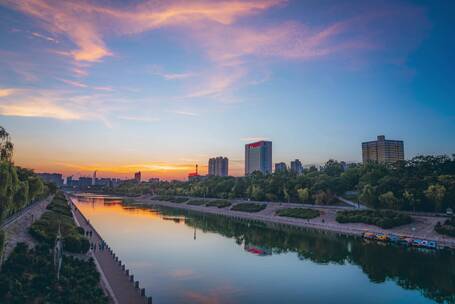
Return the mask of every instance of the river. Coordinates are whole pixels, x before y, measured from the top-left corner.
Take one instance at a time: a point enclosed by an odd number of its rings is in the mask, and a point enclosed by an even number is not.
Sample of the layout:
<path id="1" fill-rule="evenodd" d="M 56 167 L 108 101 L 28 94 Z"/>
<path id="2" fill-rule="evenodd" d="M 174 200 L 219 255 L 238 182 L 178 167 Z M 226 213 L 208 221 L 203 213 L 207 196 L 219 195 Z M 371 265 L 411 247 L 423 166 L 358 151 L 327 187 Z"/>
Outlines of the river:
<path id="1" fill-rule="evenodd" d="M 123 204 L 120 200 L 100 197 L 75 200 L 77 206 L 131 271 L 155 303 L 406 303 L 433 303 L 438 302 L 455 303 L 455 255 L 445 252 L 423 252 L 415 249 L 387 246 L 331 233 L 285 229 L 263 224 L 242 222 L 218 216 L 206 215 L 179 210 L 147 207 L 133 208 Z"/>

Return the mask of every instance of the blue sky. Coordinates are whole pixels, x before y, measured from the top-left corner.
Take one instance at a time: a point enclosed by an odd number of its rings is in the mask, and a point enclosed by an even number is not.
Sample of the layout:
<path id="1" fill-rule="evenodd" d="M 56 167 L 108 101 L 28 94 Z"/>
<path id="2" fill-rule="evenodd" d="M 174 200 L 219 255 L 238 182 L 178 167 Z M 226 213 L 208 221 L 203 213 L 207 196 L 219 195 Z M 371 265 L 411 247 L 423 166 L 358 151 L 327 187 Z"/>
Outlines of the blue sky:
<path id="1" fill-rule="evenodd" d="M 383 133 L 387 138 L 404 140 L 406 158 L 421 154 L 450 154 L 455 152 L 454 58 L 455 46 L 453 13 L 455 6 L 451 1 L 289 1 L 280 0 L 247 1 L 98 1 L 0 0 L 0 123 L 11 133 L 15 146 L 15 163 L 42 171 L 59 171 L 67 174 L 84 175 L 98 168 L 100 176 L 128 176 L 141 169 L 146 177 L 184 178 L 197 162 L 204 171 L 209 157 L 220 155 L 230 157 L 231 174 L 242 174 L 244 143 L 265 137 L 274 143 L 274 163 L 299 158 L 306 164 L 325 162 L 329 158 L 350 161 L 361 161 L 360 143 Z"/>

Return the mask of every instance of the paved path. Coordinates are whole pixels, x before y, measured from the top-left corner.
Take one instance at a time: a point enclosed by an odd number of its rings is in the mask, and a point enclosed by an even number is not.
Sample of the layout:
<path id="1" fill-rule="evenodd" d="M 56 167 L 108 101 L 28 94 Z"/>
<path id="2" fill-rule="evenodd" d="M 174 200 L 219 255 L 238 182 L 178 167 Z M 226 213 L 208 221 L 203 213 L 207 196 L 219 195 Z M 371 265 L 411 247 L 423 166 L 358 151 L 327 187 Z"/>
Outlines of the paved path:
<path id="1" fill-rule="evenodd" d="M 4 255 L 3 260 L 7 259 L 18 243 L 23 242 L 27 244 L 29 248 L 33 248 L 36 243 L 34 239 L 29 235 L 28 230 L 32 223 L 41 217 L 41 216 L 46 210 L 47 205 L 49 204 L 53 197 L 53 195 L 43 200 L 36 202 L 20 211 L 16 214 L 5 220 L 1 227 L 1 229 L 5 231 L 6 236 L 5 240 Z"/>
<path id="2" fill-rule="evenodd" d="M 360 236 L 366 231 L 378 233 L 394 233 L 398 235 L 437 241 L 440 246 L 455 248 L 455 238 L 437 234 L 434 230 L 434 226 L 438 221 L 442 221 L 441 217 L 419 216 L 413 216 L 414 222 L 410 224 L 400 226 L 387 230 L 376 226 L 360 223 L 351 223 L 341 224 L 335 221 L 336 211 L 346 210 L 346 207 L 333 207 L 331 208 L 307 205 L 304 207 L 318 209 L 322 216 L 309 220 L 276 216 L 276 211 L 280 209 L 294 207 L 303 207 L 301 204 L 287 203 L 274 203 L 268 202 L 265 209 L 256 213 L 250 213 L 237 211 L 233 211 L 228 208 L 221 209 L 216 207 L 194 206 L 183 203 L 175 203 L 154 200 L 149 196 L 134 198 L 135 201 L 145 204 L 163 206 L 219 215 L 242 219 L 278 224 L 282 224 L 322 230 L 327 230 L 340 233 Z"/>
<path id="3" fill-rule="evenodd" d="M 336 198 L 344 203 L 349 205 L 355 208 L 360 209 L 367 209 L 369 208 L 360 203 L 356 203 L 351 201 L 351 200 L 346 199 L 340 196 L 336 196 Z"/>
<path id="4" fill-rule="evenodd" d="M 151 303 L 151 298 L 150 300 L 144 296 L 141 296 L 141 289 L 135 287 L 135 283 L 130 280 L 130 275 L 122 267 L 119 262 L 117 262 L 111 249 L 107 248 L 100 251 L 98 246 L 103 240 L 101 237 L 82 214 L 76 206 L 70 199 L 76 223 L 87 231 L 92 231 L 92 236 L 89 238 L 91 243 L 96 243 L 96 250 L 91 250 L 90 254 L 94 257 L 96 263 L 104 283 L 104 287 L 108 290 L 112 297 L 112 301 L 115 303 L 124 304 L 144 304 Z"/>

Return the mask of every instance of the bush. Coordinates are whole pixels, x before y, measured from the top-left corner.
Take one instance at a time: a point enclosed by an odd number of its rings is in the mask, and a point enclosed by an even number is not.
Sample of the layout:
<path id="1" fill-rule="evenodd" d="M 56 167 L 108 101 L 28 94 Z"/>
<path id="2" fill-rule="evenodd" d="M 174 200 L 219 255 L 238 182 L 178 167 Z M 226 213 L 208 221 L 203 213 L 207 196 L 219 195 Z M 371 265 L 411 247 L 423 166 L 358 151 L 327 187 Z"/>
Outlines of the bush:
<path id="1" fill-rule="evenodd" d="M 371 224 L 382 228 L 387 229 L 398 226 L 408 224 L 412 222 L 412 218 L 408 215 L 389 210 L 349 210 L 347 211 L 338 211 L 336 217 L 336 221 L 340 223 L 360 223 Z"/>
<path id="2" fill-rule="evenodd" d="M 236 205 L 234 205 L 231 209 L 231 210 L 236 211 L 248 212 L 252 213 L 254 212 L 258 212 L 266 208 L 266 204 L 250 203 L 240 203 Z"/>
<path id="3" fill-rule="evenodd" d="M 198 206 L 203 205 L 207 203 L 207 201 L 203 200 L 190 200 L 187 204 L 187 205 L 191 205 Z"/>
<path id="4" fill-rule="evenodd" d="M 0 275 L 0 303 L 84 303 L 107 304 L 108 301 L 99 285 L 100 274 L 97 271 L 93 260 L 84 261 L 70 257 L 64 256 L 60 273 L 60 279 L 57 280 L 56 274 L 53 262 L 53 256 L 48 247 L 39 245 L 33 249 L 28 249 L 27 245 L 23 243 L 19 243 L 3 266 Z"/>
<path id="5" fill-rule="evenodd" d="M 285 217 L 289 217 L 305 219 L 312 219 L 317 217 L 320 216 L 320 211 L 315 209 L 303 208 L 287 208 L 285 209 L 277 210 L 276 215 Z"/>
<path id="6" fill-rule="evenodd" d="M 227 200 L 212 200 L 207 203 L 206 204 L 207 207 L 213 207 L 224 208 L 229 206 L 232 204 Z"/>
<path id="7" fill-rule="evenodd" d="M 455 217 L 452 217 L 448 219 L 441 225 L 441 224 L 439 221 L 435 227 L 435 231 L 440 234 L 447 235 L 453 237 L 455 237 Z"/>
<path id="8" fill-rule="evenodd" d="M 63 239 L 63 246 L 65 251 L 76 253 L 86 253 L 89 248 L 89 241 L 85 238 L 83 228 L 77 227 L 73 220 L 71 211 L 65 197 L 59 191 L 47 208 L 50 211 L 47 211 L 42 215 L 40 219 L 33 223 L 28 232 L 38 241 L 44 243 L 48 246 L 53 246 L 58 232 L 59 226 Z"/>
<path id="9" fill-rule="evenodd" d="M 170 196 L 164 195 L 160 195 L 162 196 L 158 196 L 154 197 L 155 200 L 162 201 L 166 201 L 176 203 L 183 203 L 189 200 L 187 199 L 189 198 L 179 197 Z"/>

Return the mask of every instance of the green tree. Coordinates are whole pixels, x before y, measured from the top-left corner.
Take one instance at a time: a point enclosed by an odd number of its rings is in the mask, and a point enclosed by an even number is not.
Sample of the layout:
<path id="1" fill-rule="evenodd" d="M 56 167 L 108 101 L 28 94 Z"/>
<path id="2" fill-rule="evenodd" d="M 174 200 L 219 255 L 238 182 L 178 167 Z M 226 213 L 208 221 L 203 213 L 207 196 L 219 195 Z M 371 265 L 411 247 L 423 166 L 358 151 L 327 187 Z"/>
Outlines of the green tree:
<path id="1" fill-rule="evenodd" d="M 393 192 L 389 191 L 385 193 L 384 193 L 379 196 L 379 201 L 381 202 L 382 206 L 387 208 L 390 209 L 396 209 L 396 207 L 398 204 L 398 200 L 395 196 Z"/>
<path id="2" fill-rule="evenodd" d="M 5 161 L 9 162 L 12 160 L 13 150 L 13 145 L 11 141 L 10 140 L 10 136 L 8 132 L 1 126 L 0 127 L 0 161 Z"/>
<path id="3" fill-rule="evenodd" d="M 368 184 L 364 186 L 362 191 L 359 197 L 360 201 L 364 203 L 369 206 L 377 208 L 377 198 L 374 188 L 369 184 Z"/>
<path id="4" fill-rule="evenodd" d="M 299 201 L 299 202 L 303 203 L 307 203 L 309 201 L 310 197 L 310 192 L 308 188 L 301 188 L 297 190 Z"/>
<path id="5" fill-rule="evenodd" d="M 426 191 L 425 190 L 425 195 L 428 199 L 429 200 L 434 203 L 435 210 L 440 211 L 444 210 L 443 209 L 443 203 L 446 192 L 446 188 L 442 185 L 438 184 L 433 184 L 435 185 L 430 185 Z"/>

